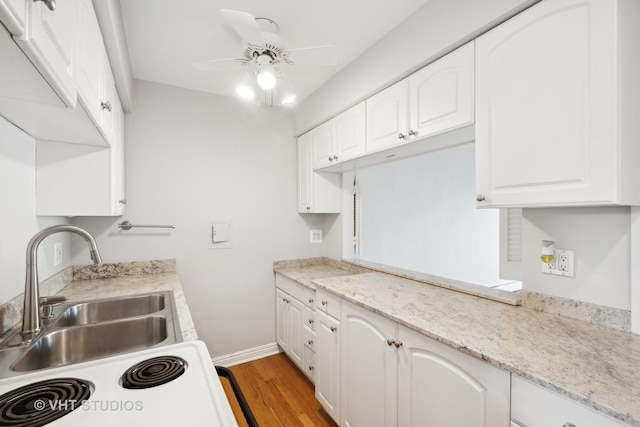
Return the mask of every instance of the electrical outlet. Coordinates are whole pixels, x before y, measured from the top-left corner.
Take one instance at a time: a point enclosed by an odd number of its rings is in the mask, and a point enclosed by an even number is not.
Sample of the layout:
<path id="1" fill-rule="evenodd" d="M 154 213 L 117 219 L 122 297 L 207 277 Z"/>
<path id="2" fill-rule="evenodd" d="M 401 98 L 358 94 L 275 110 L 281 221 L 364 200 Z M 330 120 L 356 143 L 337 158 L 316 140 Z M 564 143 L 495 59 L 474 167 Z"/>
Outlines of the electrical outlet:
<path id="1" fill-rule="evenodd" d="M 310 230 L 310 243 L 321 243 L 322 241 L 322 230 Z"/>
<path id="2" fill-rule="evenodd" d="M 62 264 L 63 260 L 63 244 L 60 242 L 58 242 L 54 244 L 53 249 L 53 263 L 54 267 L 59 265 Z"/>
<path id="3" fill-rule="evenodd" d="M 542 262 L 542 273 L 569 277 L 575 277 L 574 260 L 574 250 L 555 249 L 555 259 L 554 263 L 546 263 Z"/>

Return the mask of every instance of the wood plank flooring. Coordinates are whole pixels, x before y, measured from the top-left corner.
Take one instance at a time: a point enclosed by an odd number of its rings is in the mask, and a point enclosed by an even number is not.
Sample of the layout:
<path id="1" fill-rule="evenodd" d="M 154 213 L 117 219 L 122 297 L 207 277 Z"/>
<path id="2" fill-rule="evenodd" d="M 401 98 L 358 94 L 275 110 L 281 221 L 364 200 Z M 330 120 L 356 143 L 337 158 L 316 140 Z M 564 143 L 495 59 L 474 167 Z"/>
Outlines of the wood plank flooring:
<path id="1" fill-rule="evenodd" d="M 284 354 L 284 352 L 276 355 L 243 364 L 237 365 L 230 368 L 242 390 L 260 427 L 338 427 L 324 411 L 314 396 L 314 389 L 313 385 Z M 240 409 L 236 402 L 227 380 L 220 378 L 241 427 L 247 426 Z"/>

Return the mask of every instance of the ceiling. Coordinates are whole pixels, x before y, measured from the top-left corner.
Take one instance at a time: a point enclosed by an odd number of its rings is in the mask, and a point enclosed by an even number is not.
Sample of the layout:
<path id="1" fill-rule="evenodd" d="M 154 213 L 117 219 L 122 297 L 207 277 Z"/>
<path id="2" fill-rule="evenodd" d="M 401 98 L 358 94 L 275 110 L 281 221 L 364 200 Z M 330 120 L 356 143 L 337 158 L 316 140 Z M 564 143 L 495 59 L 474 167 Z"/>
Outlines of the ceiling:
<path id="1" fill-rule="evenodd" d="M 276 22 L 285 49 L 319 46 L 330 44 L 336 47 L 337 64 L 333 66 L 319 66 L 299 65 L 283 67 L 297 94 L 296 104 L 313 92 L 341 69 L 429 0 L 187 0 L 155 0 L 151 2 L 136 0 L 120 0 L 132 70 L 134 78 L 228 96 L 235 96 L 235 86 L 244 73 L 240 65 L 227 66 L 215 71 L 205 72 L 197 70 L 191 63 L 213 59 L 242 57 L 242 41 L 221 16 L 220 9 L 247 11 L 256 17 L 266 17 Z"/>

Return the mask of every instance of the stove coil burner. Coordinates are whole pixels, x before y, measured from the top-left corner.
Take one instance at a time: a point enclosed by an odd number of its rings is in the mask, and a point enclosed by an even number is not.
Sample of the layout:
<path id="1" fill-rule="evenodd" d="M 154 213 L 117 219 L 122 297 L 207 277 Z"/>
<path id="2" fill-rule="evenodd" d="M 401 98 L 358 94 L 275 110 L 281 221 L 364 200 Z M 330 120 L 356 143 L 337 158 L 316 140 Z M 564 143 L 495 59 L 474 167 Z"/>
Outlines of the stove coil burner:
<path id="1" fill-rule="evenodd" d="M 143 389 L 158 386 L 169 382 L 179 377 L 185 372 L 187 365 L 186 361 L 179 357 L 175 356 L 160 356 L 143 361 L 131 367 L 121 377 L 122 387 L 129 389 Z"/>
<path id="2" fill-rule="evenodd" d="M 74 378 L 56 378 L 30 384 L 13 390 L 0 396 L 0 425 L 20 427 L 39 427 L 44 426 L 56 420 L 81 407 L 83 402 L 90 397 L 92 386 L 90 382 Z"/>

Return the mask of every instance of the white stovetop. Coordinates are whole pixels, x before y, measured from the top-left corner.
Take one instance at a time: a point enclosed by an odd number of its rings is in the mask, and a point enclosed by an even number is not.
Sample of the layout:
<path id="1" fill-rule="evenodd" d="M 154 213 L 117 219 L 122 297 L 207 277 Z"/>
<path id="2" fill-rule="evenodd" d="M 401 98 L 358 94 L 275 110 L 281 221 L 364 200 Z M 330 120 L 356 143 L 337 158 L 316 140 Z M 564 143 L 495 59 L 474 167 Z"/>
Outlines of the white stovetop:
<path id="1" fill-rule="evenodd" d="M 81 407 L 47 425 L 49 427 L 89 425 L 93 427 L 103 427 L 151 426 L 238 426 L 204 343 L 200 341 L 191 341 L 63 367 L 44 370 L 0 380 L 0 395 L 22 386 L 35 382 L 53 378 L 72 377 L 90 381 L 94 386 L 92 394 L 84 405 L 74 402 L 67 402 L 68 405 L 77 405 Z M 167 383 L 156 387 L 139 390 L 124 389 L 119 383 L 120 377 L 131 366 L 152 357 L 169 355 L 181 357 L 187 362 L 187 369 L 183 375 Z"/>

